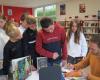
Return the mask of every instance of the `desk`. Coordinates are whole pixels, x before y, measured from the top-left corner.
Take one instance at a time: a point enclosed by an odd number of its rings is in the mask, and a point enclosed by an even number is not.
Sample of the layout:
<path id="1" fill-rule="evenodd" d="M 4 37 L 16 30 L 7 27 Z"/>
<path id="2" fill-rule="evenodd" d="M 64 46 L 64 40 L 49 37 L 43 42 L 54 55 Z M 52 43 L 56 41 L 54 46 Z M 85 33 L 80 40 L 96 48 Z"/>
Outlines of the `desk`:
<path id="1" fill-rule="evenodd" d="M 32 74 L 25 80 L 39 80 L 39 75 L 37 71 L 33 71 Z M 66 77 L 65 80 L 72 80 L 70 79 L 77 80 L 86 80 L 86 78 L 82 77 Z"/>
<path id="2" fill-rule="evenodd" d="M 25 80 L 39 80 L 39 75 L 37 71 L 33 71 L 32 74 Z"/>

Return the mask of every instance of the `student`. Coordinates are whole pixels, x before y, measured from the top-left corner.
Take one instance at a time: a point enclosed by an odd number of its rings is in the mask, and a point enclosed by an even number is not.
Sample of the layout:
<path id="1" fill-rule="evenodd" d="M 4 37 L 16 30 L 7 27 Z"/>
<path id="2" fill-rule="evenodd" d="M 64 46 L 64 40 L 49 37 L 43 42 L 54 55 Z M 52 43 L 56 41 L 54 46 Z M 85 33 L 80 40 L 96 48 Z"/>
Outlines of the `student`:
<path id="1" fill-rule="evenodd" d="M 66 62 L 67 55 L 66 40 L 66 36 L 64 28 L 58 25 L 54 24 L 51 18 L 47 17 L 43 17 L 40 21 L 40 22 L 42 29 L 38 32 L 36 42 L 36 49 L 38 53 L 42 56 L 44 56 L 48 58 L 48 66 L 52 66 L 54 64 L 60 64 L 60 63 L 62 59 L 62 63 L 65 64 Z"/>
<path id="2" fill-rule="evenodd" d="M 80 62 L 74 65 L 71 65 L 71 68 L 72 66 L 75 70 L 79 70 L 84 68 L 88 66 L 90 66 L 90 70 L 91 70 L 89 74 L 87 75 L 88 79 L 89 80 L 100 80 L 100 66 L 99 68 L 100 64 L 100 35 L 99 34 L 97 35 L 92 35 L 94 36 L 90 39 L 89 46 L 89 52 L 86 58 Z M 72 71 L 71 73 L 70 71 L 69 75 L 71 76 L 75 76 Z M 82 75 L 82 74 L 83 73 L 79 74 Z"/>
<path id="3" fill-rule="evenodd" d="M 2 15 L 0 17 L 0 58 L 2 61 L 3 57 L 3 49 L 5 45 L 9 39 L 9 38 L 6 34 L 4 30 L 4 26 L 6 22 L 6 17 Z"/>
<path id="4" fill-rule="evenodd" d="M 27 27 L 26 23 L 27 24 L 26 22 L 26 18 L 28 14 L 26 13 L 22 14 L 22 16 L 20 18 L 20 22 L 21 24 L 19 28 L 19 29 L 22 35 L 23 35 L 24 31 L 28 28 Z"/>
<path id="5" fill-rule="evenodd" d="M 87 52 L 88 48 L 87 47 L 87 43 L 84 35 L 81 30 L 81 26 L 79 21 L 78 20 L 74 20 L 70 22 L 70 27 L 67 38 L 68 44 L 68 55 L 67 62 L 73 64 L 77 63 L 82 60 L 82 59 L 86 57 Z"/>
<path id="6" fill-rule="evenodd" d="M 6 33 L 9 37 L 10 38 L 8 42 L 6 44 L 4 48 L 3 57 L 4 57 L 3 62 L 3 69 L 0 70 L 0 75 L 8 75 L 10 71 L 9 72 L 11 64 L 10 63 L 12 59 L 14 59 L 19 58 L 24 56 L 23 51 L 23 49 L 21 39 L 21 35 L 19 30 L 14 24 L 7 22 L 4 27 L 4 29 Z"/>
<path id="7" fill-rule="evenodd" d="M 36 26 L 36 22 L 35 18 L 31 15 L 28 15 L 26 19 L 26 22 L 28 27 L 23 34 L 23 40 L 24 48 L 24 52 L 26 55 L 30 55 L 33 60 L 33 65 L 36 69 L 37 67 L 37 57 L 39 56 L 36 51 L 35 47 L 36 41 L 37 31 Z"/>

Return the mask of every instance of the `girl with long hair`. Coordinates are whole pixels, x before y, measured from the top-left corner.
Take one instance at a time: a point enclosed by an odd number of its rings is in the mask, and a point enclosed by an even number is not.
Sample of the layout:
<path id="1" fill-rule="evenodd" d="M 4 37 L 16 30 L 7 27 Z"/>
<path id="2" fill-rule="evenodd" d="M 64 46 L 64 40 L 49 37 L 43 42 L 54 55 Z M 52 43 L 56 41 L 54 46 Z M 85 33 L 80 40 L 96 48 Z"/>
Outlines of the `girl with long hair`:
<path id="1" fill-rule="evenodd" d="M 68 44 L 68 58 L 67 59 L 68 63 L 74 64 L 77 63 L 85 57 L 87 53 L 88 48 L 87 47 L 87 43 L 84 35 L 81 30 L 82 30 L 81 27 L 80 21 L 78 20 L 72 20 L 70 23 L 70 27 L 67 38 Z"/>

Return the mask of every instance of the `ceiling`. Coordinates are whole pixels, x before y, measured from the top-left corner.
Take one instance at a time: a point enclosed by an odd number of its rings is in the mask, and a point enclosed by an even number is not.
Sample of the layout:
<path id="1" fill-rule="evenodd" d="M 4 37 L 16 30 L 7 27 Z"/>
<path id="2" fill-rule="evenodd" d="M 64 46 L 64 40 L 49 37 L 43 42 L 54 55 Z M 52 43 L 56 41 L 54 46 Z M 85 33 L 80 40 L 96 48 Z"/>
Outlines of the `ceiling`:
<path id="1" fill-rule="evenodd" d="M 0 4 L 7 5 L 8 6 L 12 6 L 25 7 L 39 7 L 45 5 L 53 4 L 57 3 L 61 2 L 60 3 L 64 1 L 69 1 L 67 0 L 0 0 Z"/>

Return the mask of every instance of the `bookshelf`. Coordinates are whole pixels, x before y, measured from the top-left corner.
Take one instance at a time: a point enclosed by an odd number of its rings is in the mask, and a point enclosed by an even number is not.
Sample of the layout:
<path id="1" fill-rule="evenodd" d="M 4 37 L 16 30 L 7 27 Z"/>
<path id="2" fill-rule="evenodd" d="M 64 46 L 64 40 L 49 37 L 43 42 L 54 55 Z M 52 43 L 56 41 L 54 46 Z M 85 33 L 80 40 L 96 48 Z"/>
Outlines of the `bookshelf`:
<path id="1" fill-rule="evenodd" d="M 83 28 L 83 32 L 85 36 L 87 41 L 89 41 L 92 35 L 100 34 L 100 21 L 98 20 L 84 20 Z"/>
<path id="2" fill-rule="evenodd" d="M 95 19 L 91 20 L 83 20 L 84 22 L 83 23 L 82 30 L 86 38 L 87 42 L 89 41 L 92 35 L 100 34 L 100 20 L 96 19 L 98 20 L 93 20 Z M 65 27 L 66 31 L 66 33 L 69 29 L 69 25 L 70 21 L 58 21 L 62 24 L 61 25 Z"/>

